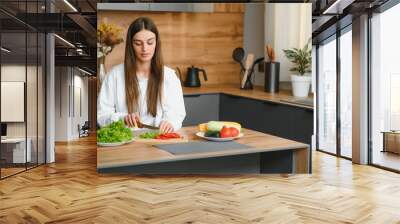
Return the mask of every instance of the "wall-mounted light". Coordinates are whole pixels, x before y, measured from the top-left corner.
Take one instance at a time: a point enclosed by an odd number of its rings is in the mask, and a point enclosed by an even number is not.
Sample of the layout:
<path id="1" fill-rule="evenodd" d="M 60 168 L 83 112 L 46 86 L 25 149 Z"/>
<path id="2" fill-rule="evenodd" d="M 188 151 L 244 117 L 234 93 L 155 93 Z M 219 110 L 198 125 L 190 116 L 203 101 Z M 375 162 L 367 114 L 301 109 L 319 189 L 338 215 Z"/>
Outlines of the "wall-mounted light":
<path id="1" fill-rule="evenodd" d="M 356 0 L 337 0 L 332 4 L 328 7 L 328 8 L 324 10 L 322 14 L 326 15 L 327 14 L 342 14 L 344 9 L 353 3 Z"/>
<path id="2" fill-rule="evenodd" d="M 58 38 L 58 39 L 62 41 L 66 44 L 73 48 L 76 48 L 75 45 L 74 45 L 65 39 L 60 36 L 56 34 L 53 35 Z"/>
<path id="3" fill-rule="evenodd" d="M 74 12 L 78 12 L 78 10 L 67 0 L 63 0 L 65 4 L 69 6 Z"/>
<path id="4" fill-rule="evenodd" d="M 85 70 L 78 67 L 77 67 L 79 71 L 80 71 L 90 76 L 94 75 L 93 74 Z"/>
<path id="5" fill-rule="evenodd" d="M 78 54 L 78 55 L 82 55 L 83 54 L 83 50 L 79 48 L 77 48 L 76 51 Z"/>
<path id="6" fill-rule="evenodd" d="M 3 51 L 7 53 L 10 53 L 12 51 L 4 47 L 1 47 L 1 49 L 0 47 L 1 51 Z"/>

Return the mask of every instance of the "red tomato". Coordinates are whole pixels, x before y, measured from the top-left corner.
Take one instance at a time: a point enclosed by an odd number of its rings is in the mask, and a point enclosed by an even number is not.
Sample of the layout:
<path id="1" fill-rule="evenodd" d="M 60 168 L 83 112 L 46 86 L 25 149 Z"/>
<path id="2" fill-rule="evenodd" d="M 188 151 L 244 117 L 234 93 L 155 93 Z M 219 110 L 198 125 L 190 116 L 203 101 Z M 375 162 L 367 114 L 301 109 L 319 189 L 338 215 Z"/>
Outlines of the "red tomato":
<path id="1" fill-rule="evenodd" d="M 163 133 L 165 134 L 160 134 L 155 138 L 158 139 L 164 140 L 168 139 L 181 138 L 181 136 L 179 134 L 175 133 Z"/>
<path id="2" fill-rule="evenodd" d="M 231 137 L 231 129 L 225 126 L 224 125 L 220 132 L 220 137 L 222 138 Z"/>
<path id="3" fill-rule="evenodd" d="M 231 137 L 235 137 L 239 135 L 239 130 L 234 127 L 230 127 L 231 135 Z"/>

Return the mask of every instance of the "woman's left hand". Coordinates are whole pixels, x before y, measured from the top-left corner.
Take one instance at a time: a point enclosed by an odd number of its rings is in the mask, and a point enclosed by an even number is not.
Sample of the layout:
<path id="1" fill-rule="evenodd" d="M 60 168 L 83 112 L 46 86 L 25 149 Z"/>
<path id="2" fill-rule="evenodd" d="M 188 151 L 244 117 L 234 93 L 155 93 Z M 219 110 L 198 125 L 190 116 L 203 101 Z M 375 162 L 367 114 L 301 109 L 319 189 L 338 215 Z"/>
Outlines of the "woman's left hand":
<path id="1" fill-rule="evenodd" d="M 170 133 L 174 131 L 174 129 L 171 123 L 167 121 L 161 121 L 159 128 L 162 133 Z"/>

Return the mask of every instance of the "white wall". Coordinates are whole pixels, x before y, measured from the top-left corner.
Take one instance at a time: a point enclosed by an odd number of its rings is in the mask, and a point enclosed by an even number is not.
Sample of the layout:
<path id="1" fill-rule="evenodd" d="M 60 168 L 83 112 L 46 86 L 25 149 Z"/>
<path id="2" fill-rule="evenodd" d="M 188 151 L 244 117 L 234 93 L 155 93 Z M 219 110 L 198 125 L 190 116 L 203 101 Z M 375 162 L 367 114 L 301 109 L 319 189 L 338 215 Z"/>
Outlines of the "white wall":
<path id="1" fill-rule="evenodd" d="M 44 159 L 45 141 L 44 136 L 45 132 L 44 102 L 45 98 L 44 81 L 44 75 L 41 67 L 31 66 L 27 66 L 19 64 L 2 64 L 1 69 L 2 81 L 12 81 L 25 82 L 27 94 L 26 97 L 26 106 L 21 107 L 23 114 L 26 109 L 27 120 L 23 122 L 7 122 L 7 137 L 11 138 L 16 137 L 18 138 L 25 137 L 25 132 L 30 141 L 31 154 L 34 162 L 36 162 L 38 152 L 39 163 L 44 163 Z M 3 112 L 7 110 L 13 110 L 10 108 L 0 108 Z M 12 111 L 8 111 L 6 112 L 12 113 Z M 2 95 L 2 98 L 7 96 Z"/>
<path id="2" fill-rule="evenodd" d="M 312 14 L 311 7 L 311 3 L 292 3 L 288 4 L 284 3 L 267 3 L 265 6 L 265 20 L 264 24 L 265 40 L 264 46 L 270 44 L 274 49 L 276 53 L 276 59 L 280 64 L 280 81 L 290 81 L 290 74 L 293 74 L 290 70 L 291 64 L 284 55 L 283 49 L 303 47 L 307 42 L 311 36 L 311 18 Z"/>
<path id="3" fill-rule="evenodd" d="M 71 128 L 72 126 L 71 134 L 74 138 L 78 138 L 79 136 L 78 130 L 77 128 L 78 124 L 83 125 L 85 121 L 88 121 L 88 78 L 86 77 L 81 76 L 81 72 L 75 69 L 74 84 L 73 82 L 75 92 L 73 92 L 74 96 L 73 95 L 75 105 L 73 109 L 76 112 L 72 111 L 72 115 L 73 119 L 71 121 Z M 75 73 L 78 72 L 78 75 Z M 77 92 L 80 90 L 80 93 Z M 81 101 L 79 104 L 79 100 Z M 81 108 L 81 112 L 79 111 Z"/>
<path id="4" fill-rule="evenodd" d="M 249 3 L 245 4 L 244 25 L 244 43 L 243 47 L 246 53 L 253 53 L 255 56 L 255 60 L 260 57 L 264 57 L 264 3 Z M 258 68 L 256 65 L 253 75 L 254 85 L 264 86 L 264 72 L 258 72 Z M 242 62 L 245 63 L 245 58 Z"/>
<path id="5" fill-rule="evenodd" d="M 68 123 L 69 111 L 68 113 L 69 107 L 69 102 L 68 104 L 69 97 L 68 93 L 69 93 L 68 87 L 70 83 L 70 78 L 68 75 L 68 71 L 69 71 L 67 67 L 56 67 L 55 70 L 55 141 L 67 141 L 68 139 L 69 127 Z"/>
<path id="6" fill-rule="evenodd" d="M 25 67 L 25 65 L 11 64 L 7 64 L 9 65 L 2 65 L 1 68 L 1 81 L 11 81 L 26 82 L 25 78 L 26 74 L 26 68 L 28 73 L 28 74 L 32 74 L 34 72 L 36 75 L 36 67 L 30 66 Z M 10 137 L 25 137 L 25 122 L 7 122 L 7 136 Z M 32 118 L 29 113 L 28 116 L 28 121 L 29 121 L 33 120 L 33 116 Z M 7 108 L 1 108 L 1 110 L 7 110 Z M 28 98 L 29 96 L 30 95 L 28 91 Z M 35 115 L 35 121 L 36 119 L 36 113 Z M 31 125 L 28 126 L 31 127 Z M 35 92 L 36 94 L 36 89 Z"/>
<path id="7" fill-rule="evenodd" d="M 81 75 L 84 75 L 77 69 L 69 67 L 56 67 L 56 80 L 55 87 L 56 85 L 55 98 L 55 122 L 56 126 L 55 139 L 57 141 L 67 141 L 79 138 L 78 128 L 78 124 L 83 125 L 88 119 L 88 78 Z M 82 114 L 79 113 L 79 106 L 81 104 Z M 81 103 L 79 103 L 79 95 L 78 90 L 80 90 L 80 97 Z"/>

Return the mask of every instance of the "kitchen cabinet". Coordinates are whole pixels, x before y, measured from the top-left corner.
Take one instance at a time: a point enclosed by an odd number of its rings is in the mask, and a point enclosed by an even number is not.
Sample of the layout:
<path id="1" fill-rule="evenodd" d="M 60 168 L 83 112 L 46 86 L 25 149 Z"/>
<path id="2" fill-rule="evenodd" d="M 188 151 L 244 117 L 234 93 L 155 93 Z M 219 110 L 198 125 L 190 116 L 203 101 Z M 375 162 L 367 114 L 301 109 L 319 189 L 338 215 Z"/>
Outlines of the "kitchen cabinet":
<path id="1" fill-rule="evenodd" d="M 292 128 L 290 130 L 291 136 L 289 139 L 306 143 L 311 144 L 311 140 L 313 132 L 313 121 L 314 123 L 313 114 L 313 110 L 309 109 L 286 106 L 287 107 L 291 109 L 288 109 L 288 110 L 290 114 L 291 125 L 288 127 Z"/>
<path id="2" fill-rule="evenodd" d="M 289 109 L 285 106 L 281 104 L 277 103 L 270 102 L 264 101 L 260 101 L 262 108 L 257 116 L 259 119 L 258 125 L 261 126 L 260 131 L 266 133 L 290 139 L 292 139 L 290 128 L 291 124 L 291 114 Z"/>
<path id="3" fill-rule="evenodd" d="M 213 3 L 137 3 L 133 4 L 131 3 L 120 3 L 116 4 L 114 3 L 99 3 L 98 6 L 98 10 L 106 10 L 129 11 L 154 11 L 177 12 L 214 12 L 214 7 Z"/>
<path id="4" fill-rule="evenodd" d="M 113 3 L 100 3 L 98 4 L 97 5 L 97 10 L 106 10 L 125 11 L 146 11 L 150 10 L 150 4 L 148 3 L 134 3 L 136 4 L 128 3 L 117 3 L 119 4 Z"/>
<path id="5" fill-rule="evenodd" d="M 190 3 L 149 3 L 150 7 L 149 10 L 152 11 L 166 11 L 183 12 L 188 12 L 192 11 L 192 7 Z"/>
<path id="6" fill-rule="evenodd" d="M 150 11 L 160 11 L 179 12 L 213 12 L 214 10 L 213 3 L 149 3 L 150 5 Z"/>
<path id="7" fill-rule="evenodd" d="M 257 115 L 262 108 L 262 104 L 257 100 L 249 99 L 238 96 L 226 94 L 220 94 L 220 103 L 219 107 L 220 113 L 219 120 L 230 121 L 234 121 L 240 123 L 243 127 L 258 131 L 261 131 L 262 127 L 258 123 Z"/>
<path id="8" fill-rule="evenodd" d="M 266 101 L 253 99 L 227 94 L 199 94 L 195 95 L 186 95 L 184 97 L 187 116 L 183 122 L 183 126 L 195 125 L 212 120 L 219 120 L 239 122 L 245 128 L 254 130 L 289 139 L 310 144 L 313 131 L 313 110 L 304 108 Z"/>
<path id="9" fill-rule="evenodd" d="M 236 121 L 242 124 L 243 127 L 289 139 L 311 144 L 311 137 L 313 133 L 313 110 L 272 102 L 252 99 L 236 96 L 232 96 L 224 94 L 221 94 L 220 103 L 220 120 Z"/>
<path id="10" fill-rule="evenodd" d="M 154 3 L 117 3 L 119 4 L 111 3 L 99 3 L 97 7 L 98 10 L 104 10 L 127 11 L 154 11 L 177 12 L 201 12 L 232 13 L 244 13 L 245 9 L 244 4 L 238 3 L 165 3 L 158 2 Z"/>
<path id="11" fill-rule="evenodd" d="M 219 104 L 220 106 L 219 94 L 196 94 L 192 95 L 185 95 L 184 100 L 186 112 L 186 116 L 184 120 L 182 125 L 185 126 L 197 125 L 201 123 L 207 122 L 211 120 L 219 120 Z"/>

